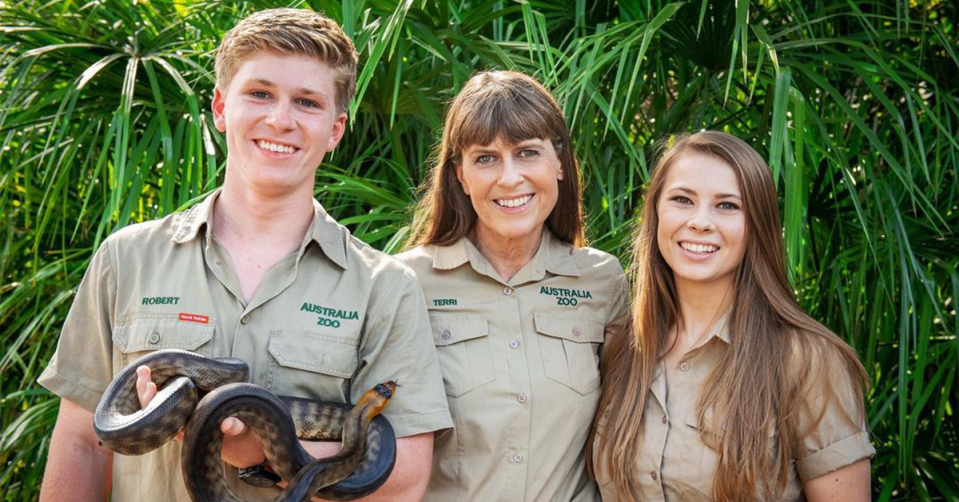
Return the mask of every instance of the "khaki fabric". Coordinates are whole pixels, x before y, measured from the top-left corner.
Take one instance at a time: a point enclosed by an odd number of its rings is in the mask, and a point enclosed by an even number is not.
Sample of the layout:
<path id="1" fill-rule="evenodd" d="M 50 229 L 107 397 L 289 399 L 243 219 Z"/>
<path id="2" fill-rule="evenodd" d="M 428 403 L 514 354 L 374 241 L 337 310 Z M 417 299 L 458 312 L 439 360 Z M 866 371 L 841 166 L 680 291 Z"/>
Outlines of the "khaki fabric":
<path id="1" fill-rule="evenodd" d="M 238 357 L 250 364 L 251 381 L 278 394 L 342 402 L 356 402 L 363 392 L 381 382 L 394 379 L 402 384 L 385 412 L 399 437 L 448 428 L 451 423 L 422 293 L 411 270 L 396 260 L 363 244 L 337 223 L 315 202 L 314 220 L 300 247 L 270 269 L 250 301 L 245 301 L 229 257 L 210 231 L 217 192 L 189 210 L 158 220 L 124 228 L 108 238 L 93 257 L 62 331 L 57 351 L 38 381 L 46 388 L 92 412 L 113 376 L 139 356 L 158 349 L 183 349 L 214 357 Z M 141 457 L 113 456 L 113 501 L 188 501 L 180 470 L 180 444 L 173 442 Z M 227 474 L 236 493 L 246 500 L 266 500 L 278 494 L 278 489 L 255 489 Z"/>
<path id="2" fill-rule="evenodd" d="M 685 355 L 669 382 L 662 362 L 656 370 L 644 416 L 644 428 L 641 450 L 635 464 L 640 484 L 640 499 L 644 501 L 676 501 L 707 502 L 713 500 L 710 495 L 720 455 L 704 443 L 701 434 L 715 434 L 717 425 L 707 409 L 703 422 L 699 422 L 696 404 L 703 383 L 713 369 L 721 363 L 730 341 L 727 318 L 723 317 L 711 330 L 704 343 Z M 820 410 L 825 411 L 822 419 L 808 435 L 797 443 L 798 451 L 788 475 L 787 486 L 780 501 L 803 501 L 802 483 L 876 454 L 864 425 L 854 425 L 847 417 L 858 416 L 852 384 L 848 381 L 836 386 L 837 396 L 823 408 L 824 400 L 822 394 L 803 396 L 809 406 L 801 415 L 799 427 L 803 431 L 812 428 Z M 594 456 L 594 464 L 603 502 L 618 502 L 617 488 L 610 478 L 604 461 Z M 826 378 L 831 375 L 846 379 L 839 360 L 821 362 L 823 367 L 815 370 Z M 603 416 L 597 428 L 601 437 L 608 416 Z M 760 491 L 759 500 L 770 499 Z"/>
<path id="3" fill-rule="evenodd" d="M 585 472 L 584 446 L 599 397 L 600 383 L 598 350 L 609 332 L 623 329 L 628 308 L 628 284 L 617 258 L 594 249 L 573 247 L 545 231 L 538 253 L 510 280 L 504 282 L 468 238 L 448 247 L 424 246 L 399 255 L 416 273 L 426 295 L 435 342 L 455 428 L 435 439 L 433 471 L 424 501 L 598 501 L 598 491 Z"/>

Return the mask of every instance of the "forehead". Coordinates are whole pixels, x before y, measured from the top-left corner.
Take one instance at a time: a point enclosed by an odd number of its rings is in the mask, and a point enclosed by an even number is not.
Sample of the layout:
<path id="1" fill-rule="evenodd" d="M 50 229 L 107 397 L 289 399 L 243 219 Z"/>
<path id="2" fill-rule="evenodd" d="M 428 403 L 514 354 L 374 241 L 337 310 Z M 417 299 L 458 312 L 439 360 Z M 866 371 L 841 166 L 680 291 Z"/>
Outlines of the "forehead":
<path id="1" fill-rule="evenodd" d="M 739 182 L 734 169 L 725 161 L 718 157 L 695 152 L 683 153 L 672 162 L 667 173 L 664 188 L 664 192 L 674 189 L 684 188 L 692 190 L 701 195 L 721 193 L 739 195 L 740 191 Z"/>
<path id="2" fill-rule="evenodd" d="M 310 88 L 325 92 L 332 92 L 334 84 L 334 72 L 328 64 L 314 57 L 304 54 L 286 53 L 275 51 L 257 51 L 248 55 L 241 61 L 233 78 L 233 83 L 247 83 L 253 81 L 264 81 L 269 82 L 279 87 L 295 87 Z"/>
<path id="3" fill-rule="evenodd" d="M 551 143 L 544 138 L 536 138 L 520 140 L 513 142 L 502 135 L 497 135 L 489 144 L 485 144 L 474 143 L 467 146 L 463 151 L 486 150 L 510 150 L 521 146 L 525 147 L 530 146 L 544 146 Z"/>

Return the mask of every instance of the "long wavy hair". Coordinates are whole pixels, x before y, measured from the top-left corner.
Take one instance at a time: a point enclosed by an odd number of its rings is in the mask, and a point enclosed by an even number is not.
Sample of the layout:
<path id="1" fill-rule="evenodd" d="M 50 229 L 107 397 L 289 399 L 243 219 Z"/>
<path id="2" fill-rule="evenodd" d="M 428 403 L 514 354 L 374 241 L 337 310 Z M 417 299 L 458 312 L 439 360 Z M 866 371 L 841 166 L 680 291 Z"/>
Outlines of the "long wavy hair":
<path id="1" fill-rule="evenodd" d="M 404 248 L 428 244 L 451 245 L 469 233 L 474 226 L 477 216 L 456 175 L 456 165 L 462 162 L 463 152 L 472 145 L 489 145 L 500 136 L 510 145 L 533 139 L 550 139 L 561 164 L 563 179 L 558 181 L 558 199 L 545 224 L 556 237 L 575 246 L 585 245 L 579 174 L 563 112 L 547 89 L 534 79 L 524 74 L 510 71 L 490 71 L 477 74 L 468 81 L 449 107 L 444 124 L 442 139 L 435 155 L 436 160 L 425 185 L 425 192 L 416 208 L 411 232 Z"/>
<path id="2" fill-rule="evenodd" d="M 657 237 L 659 201 L 670 166 L 685 153 L 697 153 L 721 159 L 735 171 L 742 195 L 746 225 L 746 252 L 735 274 L 733 301 L 728 319 L 731 342 L 720 365 L 704 380 L 696 406 L 700 423 L 705 423 L 706 410 L 711 410 L 717 436 L 703 435 L 705 443 L 719 453 L 719 463 L 713 483 L 713 499 L 723 502 L 740 502 L 783 493 L 798 441 L 814 429 L 799 430 L 799 414 L 811 411 L 818 424 L 830 399 L 836 398 L 836 389 L 827 381 L 822 409 L 811 410 L 804 396 L 809 396 L 813 385 L 823 385 L 809 365 L 838 360 L 846 375 L 830 375 L 841 385 L 853 384 L 860 412 L 867 375 L 852 348 L 802 310 L 794 297 L 786 273 L 777 195 L 771 173 L 761 156 L 744 141 L 724 133 L 706 131 L 677 138 L 673 146 L 659 158 L 648 187 L 642 213 L 642 221 L 635 234 L 631 272 L 634 279 L 633 324 L 629 335 L 607 340 L 602 360 L 603 390 L 587 448 L 587 457 L 591 473 L 593 451 L 606 465 L 622 500 L 637 501 L 638 485 L 635 460 L 642 447 L 643 413 L 648 403 L 654 370 L 670 347 L 670 331 L 681 319 L 673 273 L 660 252 Z M 597 426 L 605 411 L 607 416 L 605 429 L 594 446 Z M 848 416 L 849 421 L 861 425 L 862 416 Z"/>

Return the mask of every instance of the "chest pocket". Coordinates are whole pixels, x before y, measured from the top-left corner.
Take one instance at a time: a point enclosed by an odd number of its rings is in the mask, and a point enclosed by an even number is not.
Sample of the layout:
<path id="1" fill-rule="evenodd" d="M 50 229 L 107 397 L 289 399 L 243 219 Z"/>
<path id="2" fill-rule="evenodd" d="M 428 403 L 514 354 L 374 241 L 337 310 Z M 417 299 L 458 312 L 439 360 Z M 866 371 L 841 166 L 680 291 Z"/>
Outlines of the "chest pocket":
<path id="1" fill-rule="evenodd" d="M 580 317 L 566 317 L 543 313 L 536 313 L 534 319 L 536 330 L 539 334 L 538 339 L 546 377 L 567 386 L 581 394 L 588 394 L 596 390 L 600 383 L 598 347 L 604 340 L 604 326 L 596 321 Z"/>
<path id="2" fill-rule="evenodd" d="M 288 395 L 320 399 L 345 398 L 348 391 L 346 381 L 352 377 L 358 365 L 358 351 L 359 339 L 355 337 L 325 333 L 294 330 L 273 330 L 270 334 L 268 350 L 270 357 L 266 387 L 278 395 Z"/>
<path id="3" fill-rule="evenodd" d="M 682 459 L 687 462 L 689 467 L 678 471 L 684 483 L 694 487 L 703 494 L 711 497 L 714 482 L 720 459 L 720 453 L 709 446 L 710 444 L 719 449 L 719 441 L 725 426 L 716 419 L 713 408 L 706 408 L 702 422 L 698 417 L 698 411 L 694 408 L 687 413 L 685 420 L 684 440 L 682 446 Z M 795 468 L 790 468 L 787 493 L 798 484 L 795 480 L 796 472 Z M 760 495 L 759 500 L 766 500 L 771 498 L 764 495 L 762 483 L 757 483 L 757 489 Z M 767 438 L 772 442 L 775 438 L 775 429 L 766 430 Z M 780 500 L 798 500 L 798 492 L 791 496 L 784 497 Z"/>
<path id="4" fill-rule="evenodd" d="M 210 356 L 215 324 L 214 318 L 209 318 L 207 323 L 200 323 L 180 321 L 176 313 L 135 313 L 119 317 L 111 337 L 115 347 L 119 352 L 120 364 L 115 366 L 117 372 L 138 358 L 156 350 L 167 349 L 178 349 L 190 351 L 206 356 Z"/>
<path id="5" fill-rule="evenodd" d="M 459 397 L 479 387 L 495 380 L 495 375 L 488 336 L 488 320 L 482 316 L 443 315 L 431 314 L 430 319 L 447 396 Z"/>

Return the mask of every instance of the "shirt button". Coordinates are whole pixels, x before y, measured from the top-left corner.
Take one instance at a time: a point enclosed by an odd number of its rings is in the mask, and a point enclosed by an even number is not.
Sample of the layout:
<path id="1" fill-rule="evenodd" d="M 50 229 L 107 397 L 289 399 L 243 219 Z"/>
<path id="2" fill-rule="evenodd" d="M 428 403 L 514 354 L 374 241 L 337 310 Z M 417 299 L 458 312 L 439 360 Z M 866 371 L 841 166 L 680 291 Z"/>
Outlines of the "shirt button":
<path id="1" fill-rule="evenodd" d="M 526 395 L 521 393 L 517 397 L 518 402 L 523 403 L 524 403 L 527 401 L 527 397 Z"/>
<path id="2" fill-rule="evenodd" d="M 656 481 L 658 478 L 658 476 L 656 472 L 654 471 L 651 472 L 651 477 L 653 481 Z"/>
<path id="3" fill-rule="evenodd" d="M 667 416 L 664 415 L 662 418 L 662 424 L 666 425 L 668 421 Z"/>
<path id="4" fill-rule="evenodd" d="M 578 328 L 573 328 L 572 333 L 573 335 L 578 337 L 579 336 L 582 334 L 580 329 Z"/>
<path id="5" fill-rule="evenodd" d="M 508 286 L 506 287 L 504 287 L 503 291 L 504 295 L 511 295 L 514 289 Z"/>
<path id="6" fill-rule="evenodd" d="M 518 347 L 520 344 L 518 340 L 512 339 L 509 342 L 509 346 L 514 349 Z"/>
<path id="7" fill-rule="evenodd" d="M 246 315 L 241 318 L 240 322 L 244 325 L 248 324 L 250 321 L 250 319 L 248 315 Z"/>
<path id="8" fill-rule="evenodd" d="M 441 338 L 445 340 L 448 340 L 451 336 L 451 332 L 448 330 L 444 330 L 441 334 Z"/>
<path id="9" fill-rule="evenodd" d="M 689 365 L 688 364 L 684 362 L 685 363 L 681 363 L 680 367 L 681 371 L 688 371 L 689 367 Z"/>
<path id="10" fill-rule="evenodd" d="M 521 462 L 523 459 L 523 455 L 520 453 L 516 453 L 512 456 L 512 460 L 517 463 Z"/>
<path id="11" fill-rule="evenodd" d="M 149 343 L 153 344 L 157 344 L 160 340 L 160 334 L 157 332 L 153 332 L 149 337 L 148 339 Z"/>

